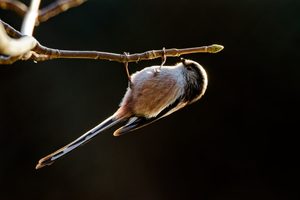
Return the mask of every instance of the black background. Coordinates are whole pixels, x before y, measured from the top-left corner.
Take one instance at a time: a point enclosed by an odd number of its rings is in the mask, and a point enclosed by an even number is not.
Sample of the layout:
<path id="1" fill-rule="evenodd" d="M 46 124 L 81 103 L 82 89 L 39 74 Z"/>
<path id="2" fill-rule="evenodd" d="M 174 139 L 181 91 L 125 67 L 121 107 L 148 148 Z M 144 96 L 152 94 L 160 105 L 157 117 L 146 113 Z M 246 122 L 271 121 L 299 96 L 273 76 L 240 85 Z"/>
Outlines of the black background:
<path id="1" fill-rule="evenodd" d="M 299 199 L 299 150 L 298 133 L 299 113 L 297 109 L 299 102 L 299 73 L 300 17 L 298 0 L 212 0 L 208 1 L 192 0 L 155 0 L 149 1 L 127 0 L 91 0 L 79 7 L 70 10 L 42 24 L 35 29 L 34 35 L 43 45 L 61 49 L 98 50 L 119 53 L 126 51 L 133 53 L 162 48 L 181 48 L 207 45 L 215 43 L 224 45 L 225 49 L 217 54 L 193 54 L 184 57 L 200 62 L 206 69 L 209 77 L 208 91 L 200 101 L 152 125 L 118 138 L 111 136 L 113 130 L 109 130 L 78 150 L 58 161 L 53 165 L 37 171 L 34 166 L 40 158 L 71 141 L 113 113 L 117 108 L 127 86 L 123 65 L 116 62 L 88 60 L 55 60 L 37 63 L 30 61 L 20 61 L 14 64 L 0 67 L 0 150 L 1 154 L 0 173 L 0 199 L 6 200 L 13 199 L 104 199 L 158 200 L 167 199 L 263 199 Z M 12 12 L 1 10 L 1 19 L 19 29 L 22 19 Z M 162 62 L 158 59 L 129 64 L 131 72 Z M 178 58 L 169 58 L 166 64 L 175 64 Z"/>

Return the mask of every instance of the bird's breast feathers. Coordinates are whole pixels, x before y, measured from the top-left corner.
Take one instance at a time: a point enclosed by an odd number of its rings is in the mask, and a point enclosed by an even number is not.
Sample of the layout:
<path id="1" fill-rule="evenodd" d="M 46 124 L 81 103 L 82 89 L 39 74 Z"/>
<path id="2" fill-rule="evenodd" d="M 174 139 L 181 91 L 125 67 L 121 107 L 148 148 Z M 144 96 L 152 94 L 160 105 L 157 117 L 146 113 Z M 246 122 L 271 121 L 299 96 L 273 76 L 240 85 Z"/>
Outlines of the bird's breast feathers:
<path id="1" fill-rule="evenodd" d="M 131 107 L 132 110 L 135 114 L 147 117 L 154 117 L 158 114 L 165 108 L 174 102 L 184 91 L 182 81 L 184 81 L 180 72 L 181 68 L 171 67 L 167 67 L 163 66 L 159 71 L 159 66 L 153 66 L 140 71 L 136 73 L 132 76 L 132 80 L 133 84 L 132 88 L 127 90 L 127 92 L 121 104 L 126 104 Z"/>

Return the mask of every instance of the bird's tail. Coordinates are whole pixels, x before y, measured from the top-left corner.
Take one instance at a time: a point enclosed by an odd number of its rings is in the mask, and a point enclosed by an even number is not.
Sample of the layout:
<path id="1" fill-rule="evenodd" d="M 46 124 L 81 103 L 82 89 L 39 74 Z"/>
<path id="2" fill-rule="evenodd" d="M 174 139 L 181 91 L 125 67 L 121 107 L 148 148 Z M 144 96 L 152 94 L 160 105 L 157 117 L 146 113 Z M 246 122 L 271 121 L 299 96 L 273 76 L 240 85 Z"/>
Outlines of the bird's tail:
<path id="1" fill-rule="evenodd" d="M 38 164 L 36 165 L 36 169 L 39 169 L 45 166 L 50 165 L 56 160 L 60 158 L 78 147 L 86 143 L 101 132 L 107 129 L 121 121 L 123 120 L 121 119 L 117 119 L 113 116 L 105 120 L 101 123 L 78 138 L 72 142 L 56 151 L 50 154 L 39 160 Z"/>

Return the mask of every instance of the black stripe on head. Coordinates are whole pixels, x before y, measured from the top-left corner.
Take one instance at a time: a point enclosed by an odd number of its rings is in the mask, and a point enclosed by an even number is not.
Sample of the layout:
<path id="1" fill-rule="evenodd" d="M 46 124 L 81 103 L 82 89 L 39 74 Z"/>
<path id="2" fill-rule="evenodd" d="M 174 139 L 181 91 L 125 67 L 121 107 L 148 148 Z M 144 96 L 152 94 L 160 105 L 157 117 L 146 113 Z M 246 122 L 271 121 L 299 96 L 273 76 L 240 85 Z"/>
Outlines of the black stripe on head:
<path id="1" fill-rule="evenodd" d="M 183 97 L 184 101 L 190 102 L 195 99 L 200 95 L 202 94 L 204 87 L 203 89 L 205 78 L 203 74 L 197 65 L 197 64 L 187 61 L 189 60 L 184 60 L 184 62 L 181 62 L 184 64 L 186 71 L 185 77 L 187 83 L 185 87 L 185 94 Z"/>

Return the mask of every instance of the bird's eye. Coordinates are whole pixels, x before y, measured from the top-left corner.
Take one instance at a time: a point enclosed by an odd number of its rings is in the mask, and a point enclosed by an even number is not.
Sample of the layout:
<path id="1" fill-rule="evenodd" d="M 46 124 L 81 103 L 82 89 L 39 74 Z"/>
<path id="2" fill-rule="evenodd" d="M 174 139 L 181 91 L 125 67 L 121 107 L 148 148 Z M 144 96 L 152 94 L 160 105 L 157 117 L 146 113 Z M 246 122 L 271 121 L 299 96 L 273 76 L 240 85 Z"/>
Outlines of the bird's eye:
<path id="1" fill-rule="evenodd" d="M 196 66 L 194 64 L 190 64 L 186 66 L 187 70 L 192 70 L 194 69 L 192 68 Z"/>

